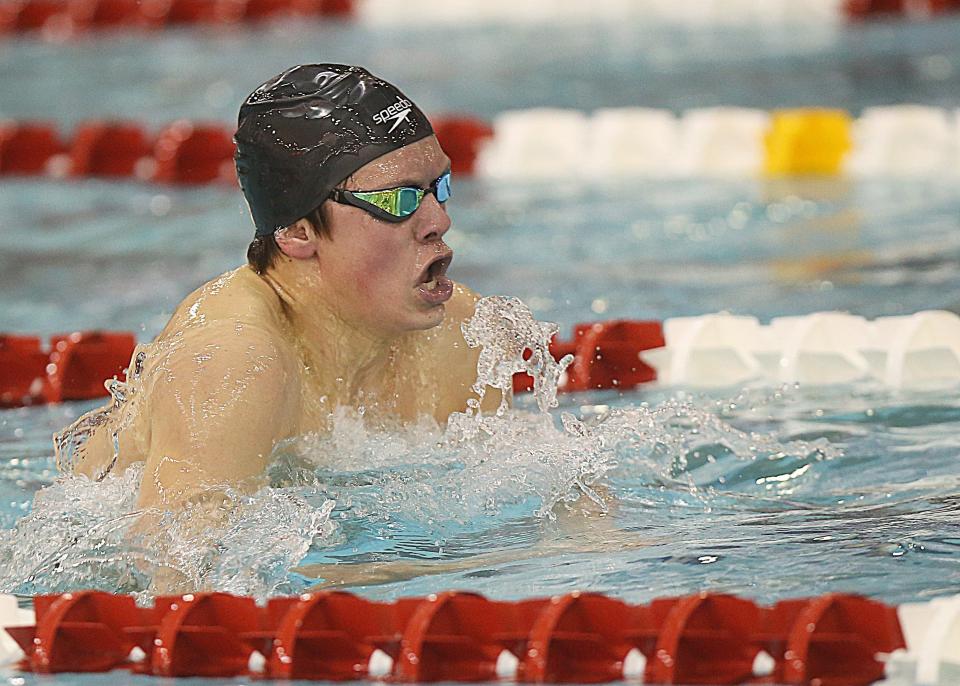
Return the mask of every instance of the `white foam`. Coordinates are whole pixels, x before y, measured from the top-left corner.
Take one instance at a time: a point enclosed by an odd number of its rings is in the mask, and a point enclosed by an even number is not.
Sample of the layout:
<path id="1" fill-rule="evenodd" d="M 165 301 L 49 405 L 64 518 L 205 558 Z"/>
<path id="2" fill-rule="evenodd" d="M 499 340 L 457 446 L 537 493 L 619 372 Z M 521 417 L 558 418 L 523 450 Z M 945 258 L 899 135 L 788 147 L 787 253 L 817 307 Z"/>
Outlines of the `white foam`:
<path id="1" fill-rule="evenodd" d="M 247 496 L 224 490 L 231 507 L 221 530 L 197 532 L 191 522 L 196 513 L 190 507 L 176 514 L 163 512 L 158 530 L 163 539 L 163 551 L 131 533 L 131 527 L 140 515 L 136 502 L 143 467 L 138 463 L 121 474 L 110 474 L 98 483 L 81 476 L 66 476 L 36 494 L 32 512 L 17 521 L 14 529 L 0 532 L 0 589 L 21 593 L 60 592 L 82 588 L 107 588 L 119 592 L 148 596 L 153 572 L 171 566 L 196 589 L 214 589 L 263 598 L 286 590 L 288 569 L 300 561 L 313 541 L 332 535 L 332 526 L 328 521 L 333 501 L 310 505 L 294 489 L 268 488 Z"/>

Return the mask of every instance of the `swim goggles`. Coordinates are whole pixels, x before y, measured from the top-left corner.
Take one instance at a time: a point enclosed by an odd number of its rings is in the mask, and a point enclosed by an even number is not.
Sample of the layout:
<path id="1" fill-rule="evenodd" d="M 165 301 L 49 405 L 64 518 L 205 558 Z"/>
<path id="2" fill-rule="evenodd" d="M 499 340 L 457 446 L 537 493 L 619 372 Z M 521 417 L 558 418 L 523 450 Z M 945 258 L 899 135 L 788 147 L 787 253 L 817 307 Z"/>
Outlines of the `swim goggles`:
<path id="1" fill-rule="evenodd" d="M 440 204 L 447 202 L 451 194 L 450 185 L 451 172 L 447 171 L 425 189 L 416 187 L 399 187 L 381 190 L 367 191 L 334 189 L 329 197 L 336 202 L 357 207 L 384 221 L 393 222 L 402 222 L 418 209 L 427 193 L 432 193 Z"/>

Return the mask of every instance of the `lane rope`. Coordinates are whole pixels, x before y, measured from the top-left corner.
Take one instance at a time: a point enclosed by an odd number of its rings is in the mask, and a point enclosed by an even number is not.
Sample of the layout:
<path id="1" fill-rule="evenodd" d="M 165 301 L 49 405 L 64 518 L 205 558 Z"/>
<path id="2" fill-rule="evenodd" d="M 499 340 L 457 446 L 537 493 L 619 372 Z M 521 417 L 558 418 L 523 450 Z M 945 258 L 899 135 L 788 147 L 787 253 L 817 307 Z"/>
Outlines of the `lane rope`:
<path id="1" fill-rule="evenodd" d="M 312 18 L 350 20 L 374 26 L 437 26 L 483 24 L 545 25 L 620 24 L 633 21 L 638 25 L 679 25 L 693 28 L 754 25 L 774 27 L 805 25 L 831 25 L 847 21 L 896 18 L 926 20 L 960 11 L 960 0 L 732 0 L 701 0 L 694 3 L 663 0 L 596 0 L 588 4 L 572 0 L 526 0 L 522 4 L 509 0 L 447 0 L 441 4 L 430 0 L 406 0 L 402 4 L 391 0 L 6 0 L 0 7 L 0 35 L 35 35 L 50 41 L 65 41 L 92 31 L 148 31 L 189 26 L 228 27 L 286 18 Z"/>
<path id="2" fill-rule="evenodd" d="M 156 597 L 150 607 L 137 607 L 132 596 L 93 591 L 34 596 L 34 617 L 7 601 L 0 606 L 12 613 L 0 615 L 5 631 L 18 643 L 21 669 L 38 673 L 93 672 L 121 669 L 162 677 L 215 676 L 260 676 L 279 679 L 358 680 L 377 675 L 401 682 L 474 681 L 504 680 L 523 683 L 594 683 L 620 681 L 626 676 L 652 684 L 828 683 L 834 686 L 861 686 L 883 678 L 888 661 L 914 659 L 926 635 L 920 622 L 956 624 L 955 611 L 947 619 L 936 605 L 892 607 L 860 596 L 840 594 L 781 601 L 769 607 L 730 595 L 704 593 L 631 604 L 593 592 L 509 602 L 490 600 L 478 594 L 452 591 L 384 603 L 337 591 L 275 598 L 260 606 L 252 598 L 217 592 Z M 940 651 L 941 661 L 956 657 L 950 647 Z"/>
<path id="3" fill-rule="evenodd" d="M 590 113 L 577 110 L 535 108 L 501 113 L 491 122 L 467 115 L 441 115 L 431 118 L 438 138 L 452 160 L 454 172 L 496 181 L 578 180 L 585 182 L 607 182 L 612 178 L 746 178 L 769 179 L 808 177 L 889 178 L 956 177 L 960 171 L 960 111 L 919 104 L 867 108 L 857 117 L 838 109 L 807 108 L 770 111 L 724 107 L 687 110 L 678 116 L 670 111 L 635 107 L 600 109 Z M 95 177 L 179 184 L 234 183 L 232 128 L 224 124 L 178 120 L 157 131 L 133 121 L 87 121 L 64 133 L 49 122 L 0 121 L 0 177 L 33 176 L 61 179 Z"/>
<path id="4" fill-rule="evenodd" d="M 764 326 L 756 318 L 723 313 L 654 321 L 621 320 L 576 324 L 569 339 L 554 338 L 549 347 L 557 361 L 571 353 L 575 359 L 561 378 L 559 391 L 627 390 L 656 381 L 661 385 L 706 389 L 758 384 L 818 386 L 868 381 L 893 389 L 948 389 L 960 386 L 960 315 L 944 311 L 923 311 L 910 315 L 882 317 L 872 320 L 846 313 L 828 312 L 776 318 Z M 123 381 L 137 342 L 133 333 L 90 331 L 53 336 L 45 349 L 39 337 L 0 333 L 0 407 L 16 407 L 106 397 L 115 379 Z M 514 378 L 514 392 L 532 391 L 532 377 L 518 373 Z"/>

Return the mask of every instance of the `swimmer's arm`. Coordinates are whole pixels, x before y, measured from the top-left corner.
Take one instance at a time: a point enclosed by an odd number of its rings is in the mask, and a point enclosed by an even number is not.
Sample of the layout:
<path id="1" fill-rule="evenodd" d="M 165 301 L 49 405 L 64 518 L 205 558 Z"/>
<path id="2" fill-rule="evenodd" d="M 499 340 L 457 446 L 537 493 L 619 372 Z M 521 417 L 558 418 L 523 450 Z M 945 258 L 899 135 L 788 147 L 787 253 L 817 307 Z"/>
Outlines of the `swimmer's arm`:
<path id="1" fill-rule="evenodd" d="M 224 487 L 241 488 L 253 486 L 262 475 L 275 442 L 288 431 L 296 393 L 289 392 L 294 386 L 290 366 L 277 346 L 267 339 L 246 333 L 241 338 L 229 327 L 219 332 L 212 325 L 202 338 L 170 354 L 151 389 L 150 398 L 151 438 L 140 502 L 143 507 L 172 505 L 201 489 Z"/>
<path id="2" fill-rule="evenodd" d="M 183 522 L 186 535 L 196 539 L 196 545 L 206 545 L 227 520 L 234 500 L 231 493 L 250 493 L 262 485 L 263 475 L 275 442 L 289 431 L 292 399 L 290 369 L 281 352 L 267 339 L 258 340 L 247 331 L 241 339 L 230 327 L 220 331 L 211 325 L 200 340 L 189 341 L 165 359 L 149 395 L 151 438 L 138 500 L 141 516 L 131 532 L 162 557 L 167 541 L 162 530 L 166 512 L 175 516 L 189 511 Z M 184 580 L 172 571 L 154 576 L 154 592 L 180 591 Z"/>
<path id="3" fill-rule="evenodd" d="M 112 471 L 119 471 L 115 465 L 121 461 L 125 464 L 135 460 L 136 456 L 142 454 L 138 434 L 140 421 L 128 422 L 125 415 L 133 410 L 129 408 L 114 408 L 112 399 L 109 404 L 85 414 L 73 427 L 86 420 L 100 422 L 77 449 L 70 464 L 66 461 L 59 448 L 56 449 L 58 469 L 63 473 L 83 475 L 93 480 L 98 480 Z"/>

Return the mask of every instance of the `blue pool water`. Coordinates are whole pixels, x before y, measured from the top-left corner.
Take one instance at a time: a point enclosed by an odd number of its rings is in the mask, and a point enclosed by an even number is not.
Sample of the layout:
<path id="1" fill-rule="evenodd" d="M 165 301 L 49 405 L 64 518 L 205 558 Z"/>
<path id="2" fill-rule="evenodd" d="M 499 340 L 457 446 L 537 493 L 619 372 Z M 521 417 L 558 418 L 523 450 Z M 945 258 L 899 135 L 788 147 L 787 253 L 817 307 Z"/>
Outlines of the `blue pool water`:
<path id="1" fill-rule="evenodd" d="M 427 113 L 459 111 L 489 118 L 503 110 L 541 106 L 585 108 L 641 105 L 675 110 L 726 105 L 764 108 L 820 105 L 858 111 L 865 107 L 903 102 L 952 107 L 960 106 L 960 18 L 947 16 L 930 23 L 876 22 L 865 25 L 826 24 L 701 28 L 648 23 L 577 23 L 566 26 L 447 25 L 427 28 L 366 27 L 339 23 L 290 22 L 265 30 L 163 32 L 161 36 L 82 40 L 67 47 L 16 39 L 0 43 L 0 82 L 18 97 L 0 100 L 0 116 L 50 119 L 67 123 L 107 114 L 162 124 L 181 117 L 235 121 L 239 101 L 266 77 L 297 63 L 321 61 L 359 63 L 403 87 Z"/>
<path id="2" fill-rule="evenodd" d="M 246 500 L 203 577 L 214 587 L 259 595 L 300 590 L 310 582 L 294 568 L 301 564 L 400 562 L 429 573 L 356 590 L 380 599 L 460 587 L 508 599 L 588 588 L 636 601 L 704 589 L 735 592 L 762 601 L 833 591 L 855 591 L 898 604 L 953 593 L 960 584 L 960 394 L 897 392 L 865 383 L 824 388 L 732 388 L 707 394 L 669 387 L 566 395 L 548 419 L 522 398 L 512 423 L 483 440 L 451 443 L 435 426 L 397 434 L 372 433 L 345 417 L 331 439 L 307 439 L 279 450 L 269 490 Z M 57 46 L 19 40 L 0 43 L 0 84 L 21 97 L 0 101 L 0 115 L 71 123 L 90 116 L 123 116 L 160 124 L 178 117 L 231 120 L 240 97 L 266 76 L 299 60 L 359 61 L 397 81 L 430 111 L 466 111 L 489 117 L 504 109 L 540 105 L 583 107 L 644 104 L 675 109 L 722 104 L 762 107 L 820 104 L 851 109 L 906 101 L 960 107 L 960 22 L 711 32 L 662 27 L 580 27 L 544 33 L 515 28 L 451 28 L 393 33 L 351 26 L 291 26 L 231 34 L 176 33 Z M 565 333 L 574 322 L 624 317 L 657 319 L 726 310 L 762 318 L 839 308 L 872 317 L 935 308 L 960 311 L 960 198 L 955 179 L 879 179 L 867 181 L 641 180 L 543 185 L 457 180 L 449 241 L 457 252 L 451 274 L 484 294 L 515 294 Z M 182 190 L 125 183 L 4 180 L 0 187 L 0 331 L 47 334 L 82 328 L 133 330 L 144 341 L 156 334 L 181 298 L 210 277 L 239 264 L 252 229 L 238 191 L 219 188 Z M 0 411 L 0 589 L 24 593 L 92 586 L 135 592 L 145 587 L 121 535 L 137 484 L 135 473 L 95 486 L 56 478 L 50 436 L 96 402 Z M 589 519 L 562 502 L 592 488 L 606 489 L 616 502 L 606 518 Z M 561 426 L 563 411 L 582 419 L 580 430 Z M 31 514 L 34 493 L 54 484 Z"/>

